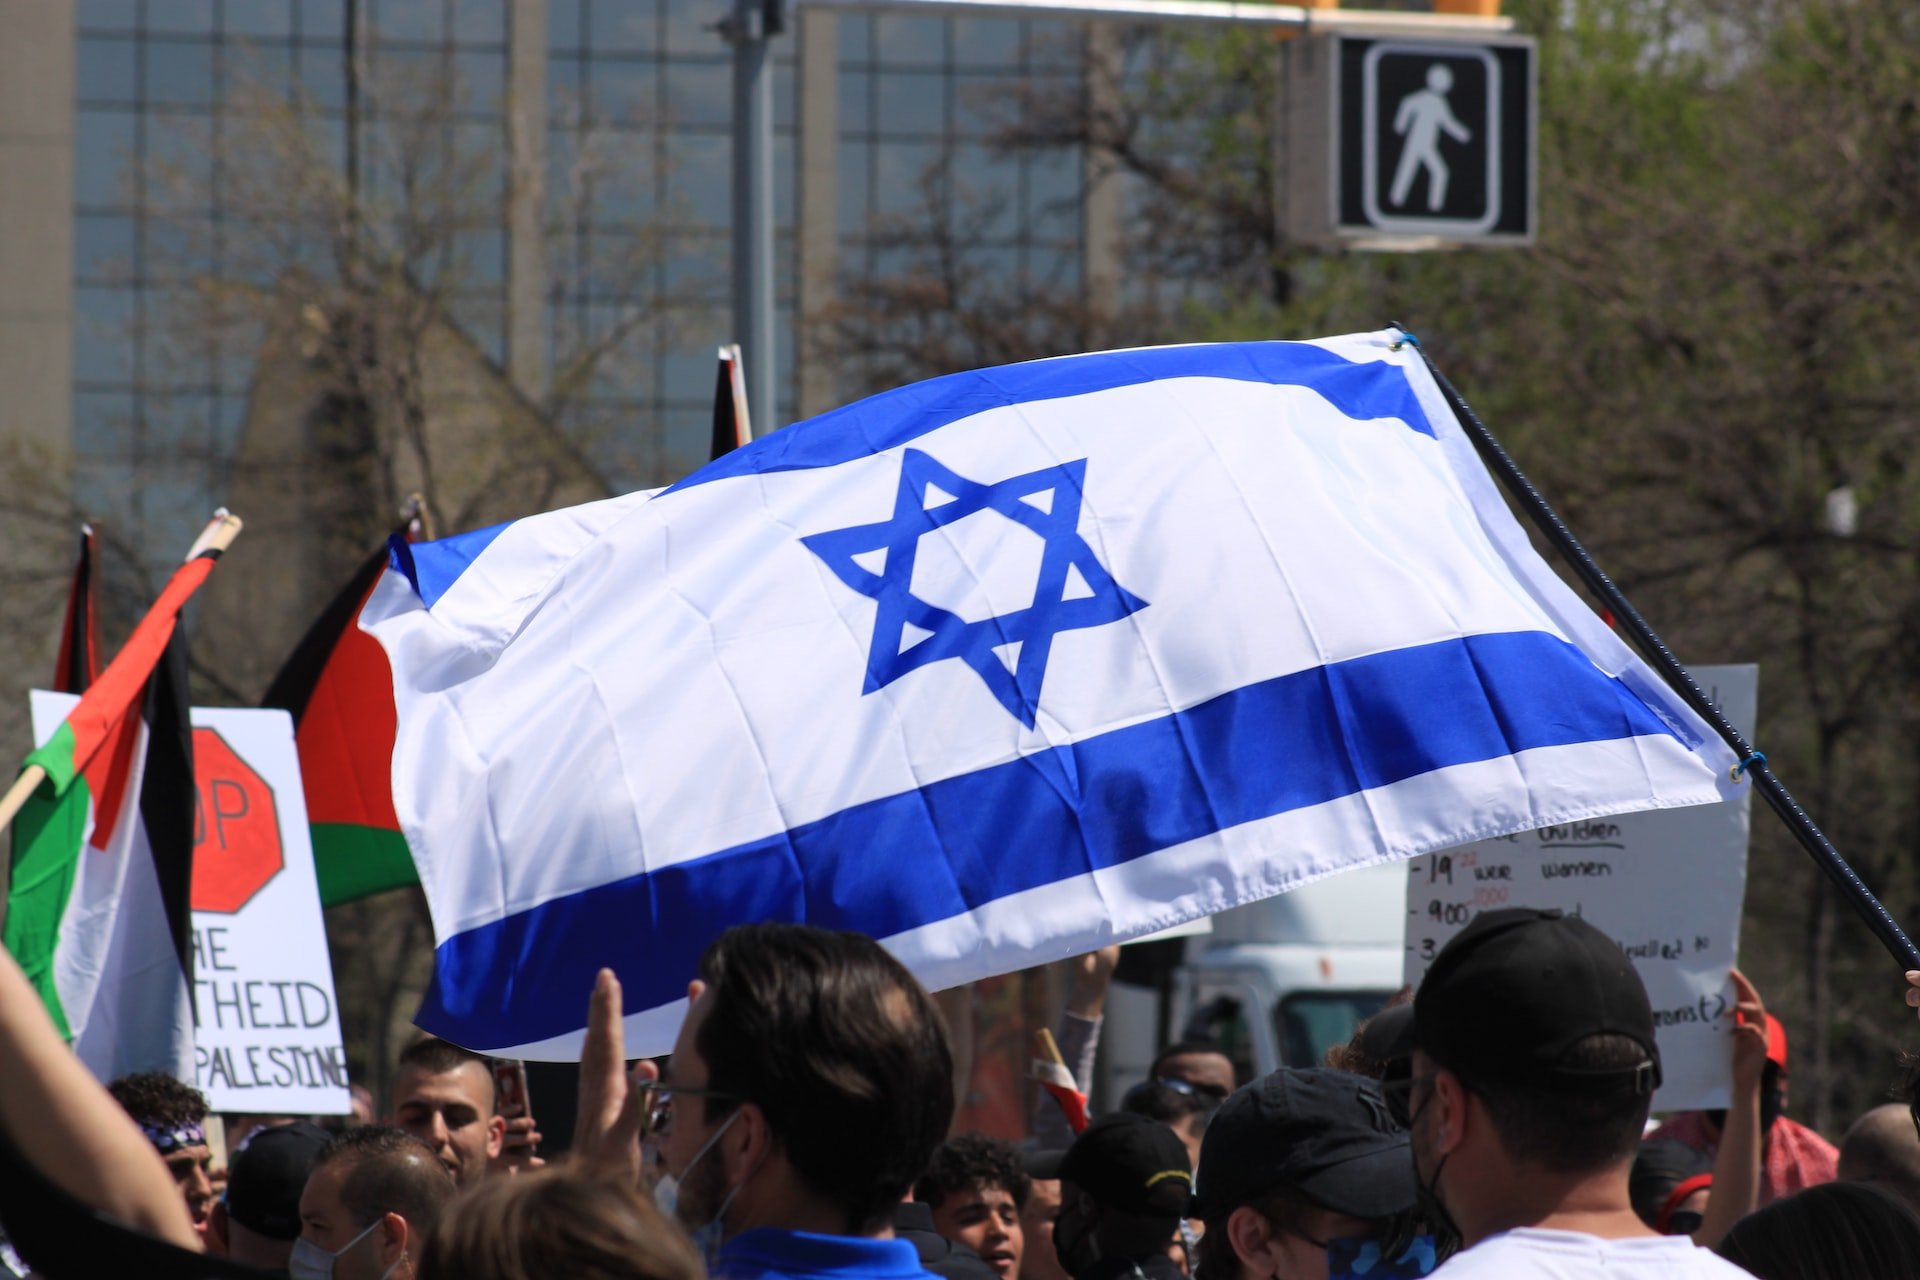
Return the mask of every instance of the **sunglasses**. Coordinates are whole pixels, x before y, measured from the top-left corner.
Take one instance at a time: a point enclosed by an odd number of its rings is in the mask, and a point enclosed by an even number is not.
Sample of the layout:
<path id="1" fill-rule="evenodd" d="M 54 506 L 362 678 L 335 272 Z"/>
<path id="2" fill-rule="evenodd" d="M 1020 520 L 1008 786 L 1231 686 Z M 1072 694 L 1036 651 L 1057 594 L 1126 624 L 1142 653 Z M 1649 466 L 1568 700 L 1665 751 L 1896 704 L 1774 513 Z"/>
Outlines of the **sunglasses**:
<path id="1" fill-rule="evenodd" d="M 736 1103 L 742 1100 L 736 1095 L 710 1089 L 652 1084 L 647 1087 L 647 1095 L 641 1103 L 645 1115 L 641 1131 L 642 1136 L 660 1136 L 668 1132 L 672 1126 L 674 1101 L 679 1097 L 708 1099 Z"/>
<path id="2" fill-rule="evenodd" d="M 1164 1088 L 1186 1097 L 1200 1101 L 1211 1107 L 1217 1106 L 1227 1098 L 1227 1090 L 1217 1085 L 1202 1085 L 1176 1078 L 1156 1077 L 1142 1082 L 1130 1088 L 1123 1098 L 1123 1106 L 1143 1096 L 1155 1088 Z"/>

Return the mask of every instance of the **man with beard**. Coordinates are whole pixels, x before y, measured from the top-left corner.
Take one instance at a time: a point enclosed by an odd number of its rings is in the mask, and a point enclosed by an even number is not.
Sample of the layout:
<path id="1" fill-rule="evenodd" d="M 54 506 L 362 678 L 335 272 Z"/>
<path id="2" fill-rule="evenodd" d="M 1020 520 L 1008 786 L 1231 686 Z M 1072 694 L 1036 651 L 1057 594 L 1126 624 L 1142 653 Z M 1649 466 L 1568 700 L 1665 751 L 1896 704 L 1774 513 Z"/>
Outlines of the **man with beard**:
<path id="1" fill-rule="evenodd" d="M 502 1153 L 508 1121 L 496 1114 L 494 1077 L 487 1058 L 432 1036 L 415 1042 L 402 1052 L 391 1089 L 391 1122 L 430 1147 L 460 1187 L 473 1186 L 487 1175 L 491 1161 Z"/>
<path id="2" fill-rule="evenodd" d="M 733 927 L 707 949 L 667 1072 L 647 1107 L 667 1172 L 656 1195 L 690 1230 L 718 1280 L 776 1280 L 804 1275 L 812 1280 L 928 1280 L 912 1244 L 891 1238 L 893 1213 L 946 1133 L 953 1108 L 952 1061 L 944 1027 L 928 993 L 901 964 L 868 937 L 799 925 L 764 923 Z M 619 987 L 611 972 L 600 974 L 582 1067 L 581 1117 L 590 1160 L 623 1160 L 638 1168 L 637 1127 L 619 1068 Z"/>
<path id="3" fill-rule="evenodd" d="M 1465 1247 L 1433 1274 L 1446 1280 L 1530 1276 L 1566 1280 L 1708 1280 L 1745 1274 L 1683 1237 L 1657 1235 L 1634 1213 L 1628 1181 L 1660 1070 L 1651 1005 L 1635 968 L 1611 939 L 1584 921 L 1554 912 L 1518 908 L 1482 913 L 1440 951 L 1416 995 L 1406 1038 L 1413 1055 L 1409 1105 L 1415 1172 L 1430 1214 L 1451 1219 Z"/>
<path id="4" fill-rule="evenodd" d="M 1074 1280 L 1185 1280 L 1185 1271 L 1168 1257 L 1168 1247 L 1188 1208 L 1193 1182 L 1187 1148 L 1169 1128 L 1136 1113 L 1122 1111 L 1105 1116 L 1091 1124 L 1067 1151 L 1060 1164 L 1061 1207 L 1053 1229 L 1054 1249 Z"/>

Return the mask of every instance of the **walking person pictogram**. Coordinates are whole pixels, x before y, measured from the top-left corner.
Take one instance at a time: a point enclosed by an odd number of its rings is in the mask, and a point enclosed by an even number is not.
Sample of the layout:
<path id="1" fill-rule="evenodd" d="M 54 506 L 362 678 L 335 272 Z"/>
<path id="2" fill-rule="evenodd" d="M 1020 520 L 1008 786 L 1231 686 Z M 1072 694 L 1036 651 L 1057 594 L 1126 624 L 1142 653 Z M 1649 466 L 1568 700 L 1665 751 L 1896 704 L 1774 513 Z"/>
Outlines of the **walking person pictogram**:
<path id="1" fill-rule="evenodd" d="M 1405 207 L 1418 167 L 1424 167 L 1428 176 L 1427 210 L 1438 213 L 1443 207 L 1451 170 L 1439 151 L 1441 132 L 1463 144 L 1471 140 L 1473 135 L 1454 115 L 1446 97 L 1453 86 L 1453 73 L 1444 63 L 1434 63 L 1426 70 L 1426 87 L 1408 94 L 1398 105 L 1393 122 L 1393 132 L 1405 139 L 1389 195 L 1391 205 Z"/>

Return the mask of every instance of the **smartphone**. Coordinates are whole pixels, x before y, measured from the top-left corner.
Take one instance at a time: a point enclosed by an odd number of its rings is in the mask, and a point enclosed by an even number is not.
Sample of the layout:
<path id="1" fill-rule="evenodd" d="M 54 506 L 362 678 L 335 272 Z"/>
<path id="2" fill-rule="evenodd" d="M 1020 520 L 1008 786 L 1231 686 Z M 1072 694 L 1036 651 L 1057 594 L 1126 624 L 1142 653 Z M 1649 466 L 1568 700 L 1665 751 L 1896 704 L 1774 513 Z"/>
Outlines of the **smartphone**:
<path id="1" fill-rule="evenodd" d="M 496 1092 L 496 1113 L 504 1117 L 515 1118 L 530 1114 L 530 1101 L 525 1063 L 519 1060 L 494 1060 L 493 1073 Z"/>

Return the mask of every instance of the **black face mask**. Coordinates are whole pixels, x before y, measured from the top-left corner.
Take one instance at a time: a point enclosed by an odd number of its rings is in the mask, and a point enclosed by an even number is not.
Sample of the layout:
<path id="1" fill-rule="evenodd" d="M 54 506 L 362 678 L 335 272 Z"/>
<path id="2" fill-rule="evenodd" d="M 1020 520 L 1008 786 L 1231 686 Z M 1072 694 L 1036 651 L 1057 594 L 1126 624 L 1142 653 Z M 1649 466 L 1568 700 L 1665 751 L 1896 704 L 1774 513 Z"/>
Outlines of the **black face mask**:
<path id="1" fill-rule="evenodd" d="M 1764 1137 L 1769 1134 L 1775 1122 L 1784 1113 L 1785 1099 L 1784 1091 L 1777 1087 L 1762 1089 L 1760 1096 L 1760 1133 Z M 1727 1116 L 1726 1109 L 1714 1109 L 1705 1112 L 1720 1132 L 1724 1133 Z"/>
<path id="2" fill-rule="evenodd" d="M 1458 1227 L 1437 1192 L 1448 1156 L 1443 1156 L 1437 1161 L 1430 1179 L 1421 1177 L 1417 1160 L 1414 1158 L 1416 1190 L 1416 1211 L 1436 1239 L 1442 1241 L 1459 1239 Z M 1430 1091 L 1424 1104 L 1416 1111 L 1410 1113 L 1408 1126 L 1409 1134 L 1428 1105 L 1432 1105 L 1434 1094 Z M 1410 1142 L 1409 1155 L 1413 1159 Z"/>
<path id="3" fill-rule="evenodd" d="M 1676 1211 L 1668 1217 L 1667 1235 L 1672 1236 L 1691 1236 L 1699 1230 L 1704 1220 L 1704 1214 L 1692 1211 Z"/>
<path id="4" fill-rule="evenodd" d="M 1059 1262 L 1069 1275 L 1076 1276 L 1082 1274 L 1101 1259 L 1102 1254 L 1095 1236 L 1093 1219 L 1090 1215 L 1078 1214 L 1066 1220 L 1069 1224 L 1067 1233 L 1062 1231 L 1062 1221 L 1056 1220 L 1052 1237 L 1053 1246 Z"/>

